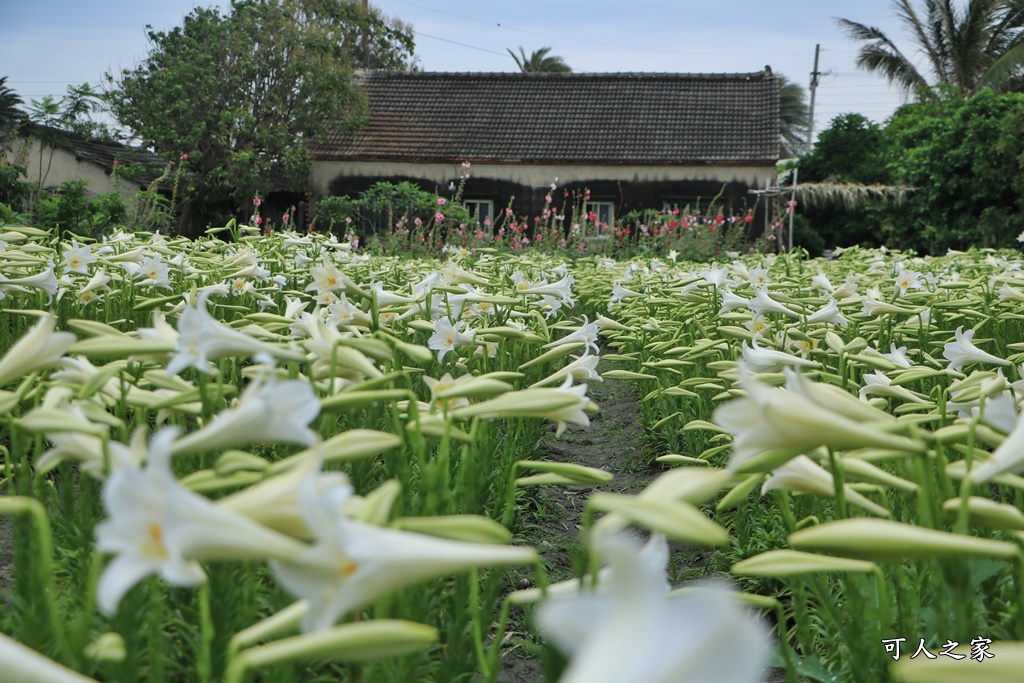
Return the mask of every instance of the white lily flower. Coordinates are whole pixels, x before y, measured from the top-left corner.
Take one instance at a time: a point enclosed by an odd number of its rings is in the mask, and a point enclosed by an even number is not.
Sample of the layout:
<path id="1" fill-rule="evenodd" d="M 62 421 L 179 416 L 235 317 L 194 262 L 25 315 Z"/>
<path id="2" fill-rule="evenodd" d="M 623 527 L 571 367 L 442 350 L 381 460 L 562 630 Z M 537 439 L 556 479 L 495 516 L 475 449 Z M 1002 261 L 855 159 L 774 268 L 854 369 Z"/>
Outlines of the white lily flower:
<path id="1" fill-rule="evenodd" d="M 96 683 L 95 679 L 84 676 L 50 659 L 1 633 L 0 635 L 0 669 L 4 674 L 4 682 L 9 683 Z"/>
<path id="2" fill-rule="evenodd" d="M 913 363 L 907 358 L 907 351 L 908 347 L 905 346 L 897 348 L 894 342 L 892 343 L 890 349 L 890 353 L 881 355 L 888 360 L 903 368 L 909 368 L 913 366 Z"/>
<path id="3" fill-rule="evenodd" d="M 228 296 L 231 292 L 231 286 L 227 283 L 215 283 L 197 289 L 197 294 L 202 297 L 207 297 L 214 296 L 221 297 Z"/>
<path id="4" fill-rule="evenodd" d="M 65 252 L 63 264 L 65 276 L 69 272 L 74 272 L 82 274 L 87 274 L 89 265 L 96 261 L 96 257 L 92 255 L 91 248 L 87 245 L 80 245 L 73 238 L 71 248 Z"/>
<path id="5" fill-rule="evenodd" d="M 335 266 L 333 262 L 325 258 L 321 265 L 310 268 L 310 275 L 314 281 L 307 286 L 304 291 L 316 291 L 319 296 L 329 292 L 346 291 L 357 293 L 363 293 L 356 283 Z"/>
<path id="6" fill-rule="evenodd" d="M 472 343 L 474 338 L 473 332 L 464 335 L 461 331 L 466 321 L 460 321 L 453 325 L 448 317 L 443 317 L 433 323 L 434 333 L 428 341 L 428 348 L 439 351 L 438 362 L 442 361 L 444 356 L 458 346 Z"/>
<path id="7" fill-rule="evenodd" d="M 453 379 L 450 373 L 446 373 L 438 379 L 423 375 L 422 379 L 428 387 L 431 393 L 431 405 L 435 406 L 439 406 L 446 410 L 451 410 L 460 407 L 469 405 L 469 400 L 465 397 L 456 397 L 445 399 L 438 399 L 437 394 L 453 389 L 461 382 L 472 377 L 470 374 L 457 379 Z"/>
<path id="8" fill-rule="evenodd" d="M 343 292 L 339 297 L 338 301 L 331 303 L 327 308 L 328 312 L 327 323 L 333 327 L 355 325 L 368 326 L 371 322 L 371 317 L 361 309 L 350 302 Z"/>
<path id="9" fill-rule="evenodd" d="M 134 274 L 139 280 L 139 284 L 154 286 L 169 289 L 171 288 L 169 277 L 170 270 L 168 265 L 163 263 L 161 254 L 157 254 L 153 256 L 145 259 L 139 264 L 139 268 Z"/>
<path id="10" fill-rule="evenodd" d="M 559 298 L 563 303 L 572 304 L 573 300 L 571 294 L 571 289 L 575 281 L 573 276 L 567 274 L 559 280 L 553 283 L 549 284 L 545 281 L 539 284 L 525 288 L 517 288 L 517 295 L 546 295 Z"/>
<path id="11" fill-rule="evenodd" d="M 744 325 L 750 332 L 754 333 L 755 337 L 766 334 L 770 331 L 770 323 L 764 319 L 763 315 L 754 315 L 752 319 L 744 323 Z"/>
<path id="12" fill-rule="evenodd" d="M 103 440 L 97 436 L 75 431 L 46 433 L 46 438 L 53 446 L 35 461 L 36 472 L 48 472 L 61 462 L 67 460 L 74 460 L 82 463 L 81 470 L 100 480 L 104 478 Z"/>
<path id="13" fill-rule="evenodd" d="M 585 352 L 582 356 L 573 359 L 569 364 L 546 377 L 534 383 L 531 388 L 549 385 L 560 381 L 564 383 L 566 379 L 584 382 L 595 381 L 604 381 L 596 369 L 601 357 L 589 354 L 589 348 Z"/>
<path id="14" fill-rule="evenodd" d="M 733 454 L 729 466 L 734 472 L 748 461 L 771 451 L 789 452 L 795 455 L 822 446 L 843 450 L 873 446 L 911 451 L 921 450 L 917 444 L 905 438 L 890 434 L 877 428 L 865 428 L 864 424 L 890 422 L 893 418 L 835 387 L 810 383 L 791 370 L 787 369 L 787 390 L 777 389 L 756 381 L 743 364 L 738 366 L 740 386 L 747 392 L 745 397 L 733 400 L 718 408 L 714 414 L 714 421 L 734 435 Z"/>
<path id="15" fill-rule="evenodd" d="M 319 435 L 308 426 L 320 413 L 320 403 L 308 382 L 300 380 L 276 381 L 272 367 L 250 383 L 234 407 L 219 412 L 205 427 L 175 442 L 171 448 L 173 454 L 178 455 L 205 451 L 209 452 L 255 443 L 295 443 L 309 447 L 319 440 Z"/>
<path id="16" fill-rule="evenodd" d="M 305 547 L 300 543 L 263 527 L 241 516 L 220 508 L 207 499 L 181 486 L 170 469 L 170 447 L 177 434 L 176 428 L 167 428 L 157 433 L 150 442 L 146 469 L 141 469 L 126 462 L 112 473 L 103 490 L 103 499 L 108 518 L 96 527 L 97 550 L 116 554 L 103 572 L 97 588 L 98 604 L 105 613 L 113 613 L 124 594 L 146 576 L 155 573 L 174 585 L 197 585 L 206 579 L 198 559 L 259 559 L 298 555 Z"/>
<path id="17" fill-rule="evenodd" d="M 750 300 L 735 294 L 730 289 L 724 289 L 721 291 L 722 299 L 722 305 L 718 313 L 719 316 L 727 312 L 738 310 L 746 310 L 749 306 Z"/>
<path id="18" fill-rule="evenodd" d="M 404 296 L 384 289 L 384 283 L 380 282 L 376 282 L 371 285 L 371 290 L 375 295 L 378 307 L 384 307 L 396 304 L 405 304 L 412 303 L 416 300 L 412 297 Z"/>
<path id="19" fill-rule="evenodd" d="M 755 297 L 747 302 L 748 308 L 756 315 L 763 315 L 764 312 L 769 311 L 778 313 L 799 319 L 800 314 L 795 311 L 776 301 L 769 296 L 766 286 L 755 290 Z"/>
<path id="20" fill-rule="evenodd" d="M 565 429 L 568 422 L 582 426 L 589 426 L 590 422 L 586 411 L 592 403 L 586 395 L 588 384 L 572 386 L 573 378 L 571 373 L 565 379 L 562 385 L 553 391 L 573 396 L 577 399 L 576 403 L 549 412 L 544 416 L 557 423 L 556 436 L 561 436 Z"/>
<path id="21" fill-rule="evenodd" d="M 1008 301 L 1006 300 L 1024 302 L 1024 292 L 1017 288 L 1011 286 L 1007 284 L 1003 284 L 999 291 L 999 301 Z"/>
<path id="22" fill-rule="evenodd" d="M 916 403 L 928 403 L 924 398 L 903 386 L 892 386 L 892 380 L 880 370 L 876 370 L 873 374 L 865 374 L 863 378 L 864 384 L 859 391 L 859 395 L 862 400 L 871 395 L 901 398 Z"/>
<path id="23" fill-rule="evenodd" d="M 228 285 L 229 292 L 234 296 L 242 296 L 255 291 L 255 285 L 250 281 L 242 277 L 233 278 Z"/>
<path id="24" fill-rule="evenodd" d="M 878 288 L 870 288 L 865 295 L 861 299 L 863 306 L 861 315 L 870 317 L 890 313 L 912 313 L 913 311 L 909 309 L 889 303 L 883 300 L 882 294 Z"/>
<path id="25" fill-rule="evenodd" d="M 769 491 L 781 489 L 801 493 L 806 493 L 830 499 L 835 497 L 835 482 L 832 474 L 805 455 L 800 455 L 773 470 L 762 486 L 762 496 Z M 848 485 L 844 485 L 844 496 L 848 502 L 873 514 L 883 517 L 891 516 L 887 510 L 871 501 L 853 489 Z"/>
<path id="26" fill-rule="evenodd" d="M 817 362 L 808 360 L 785 352 L 758 346 L 756 335 L 749 346 L 745 341 L 742 345 L 742 352 L 743 358 L 749 368 L 756 372 L 767 372 L 776 371 L 784 367 L 796 366 L 814 368 L 820 366 Z"/>
<path id="27" fill-rule="evenodd" d="M 610 300 L 610 304 L 614 304 L 629 298 L 640 298 L 645 295 L 625 287 L 619 282 L 613 283 L 612 296 Z"/>
<path id="28" fill-rule="evenodd" d="M 542 348 L 550 348 L 569 343 L 583 342 L 588 345 L 584 348 L 591 349 L 596 353 L 600 353 L 597 345 L 599 329 L 598 321 L 591 323 L 586 315 L 583 315 L 584 323 L 580 328 L 566 336 L 544 345 Z"/>
<path id="29" fill-rule="evenodd" d="M 830 297 L 826 306 L 809 316 L 806 320 L 807 323 L 832 323 L 845 328 L 848 324 L 847 320 L 843 317 L 838 308 L 836 300 Z"/>
<path id="30" fill-rule="evenodd" d="M 710 267 L 704 269 L 699 272 L 700 277 L 704 279 L 706 283 L 711 285 L 720 290 L 725 286 L 729 276 L 729 271 L 727 267 L 718 267 L 718 263 L 713 263 Z"/>
<path id="31" fill-rule="evenodd" d="M 979 464 L 975 464 L 969 474 L 969 479 L 976 484 L 983 484 L 1001 474 L 1009 472 L 1017 472 L 1024 468 L 1024 417 L 1017 415 L 1015 427 L 987 460 Z"/>
<path id="32" fill-rule="evenodd" d="M 915 271 L 905 270 L 901 268 L 896 276 L 895 289 L 898 296 L 904 296 L 909 289 L 920 289 L 924 286 L 920 281 L 921 273 Z"/>
<path id="33" fill-rule="evenodd" d="M 849 297 L 853 297 L 857 295 L 857 290 L 858 276 L 854 273 L 847 274 L 847 276 L 843 284 L 832 292 L 833 296 L 838 300 L 842 300 Z"/>
<path id="34" fill-rule="evenodd" d="M 835 292 L 835 288 L 828 277 L 820 267 L 817 274 L 811 278 L 811 286 L 803 291 L 816 291 L 830 295 Z"/>
<path id="35" fill-rule="evenodd" d="M 480 567 L 514 564 L 529 564 L 536 560 L 536 553 L 531 548 L 469 543 L 446 540 L 409 532 L 374 526 L 346 518 L 341 512 L 352 495 L 351 486 L 337 482 L 318 490 L 312 477 L 304 485 L 300 503 L 306 522 L 317 538 L 315 545 L 294 558 L 274 560 L 270 565 L 281 584 L 291 593 L 309 602 L 309 608 L 302 621 L 303 632 L 323 631 L 334 625 L 342 616 L 367 605 L 403 587 L 429 579 Z"/>
<path id="36" fill-rule="evenodd" d="M 282 317 L 296 321 L 305 310 L 308 303 L 300 298 L 292 298 L 284 296 L 285 310 Z"/>
<path id="37" fill-rule="evenodd" d="M 12 279 L 0 276 L 0 293 L 11 291 L 20 292 L 24 292 L 26 287 L 31 288 L 39 289 L 47 293 L 51 300 L 56 295 L 59 285 L 54 272 L 54 266 L 50 262 L 47 269 L 35 275 Z"/>
<path id="38" fill-rule="evenodd" d="M 756 289 L 767 286 L 772 281 L 769 275 L 769 269 L 762 266 L 749 270 L 747 274 L 749 280 Z"/>
<path id="39" fill-rule="evenodd" d="M 538 302 L 533 302 L 531 305 L 538 308 L 545 313 L 545 317 L 550 318 L 555 317 L 563 306 L 562 300 L 549 295 L 543 295 L 542 300 Z M 481 314 L 478 305 L 474 304 L 469 310 L 463 313 L 464 316 L 468 314 L 480 317 Z"/>
<path id="40" fill-rule="evenodd" d="M 79 291 L 79 296 L 96 291 L 110 291 L 109 282 L 111 281 L 111 277 L 107 275 L 105 269 L 99 269 L 90 279 Z"/>
<path id="41" fill-rule="evenodd" d="M 57 365 L 71 346 L 76 342 L 76 336 L 67 332 L 55 332 L 56 318 L 53 314 L 47 314 L 11 347 L 0 361 L 0 387 L 5 386 L 31 373 Z"/>
<path id="42" fill-rule="evenodd" d="M 188 306 L 179 319 L 177 344 L 175 355 L 166 368 L 168 375 L 176 375 L 187 367 L 194 367 L 201 372 L 212 373 L 214 369 L 210 361 L 233 356 L 255 356 L 262 353 L 279 356 L 281 352 L 275 347 L 229 327 L 212 317 L 207 310 L 206 297 L 199 296 L 195 306 Z"/>
<path id="43" fill-rule="evenodd" d="M 958 371 L 966 364 L 977 363 L 986 363 L 1006 366 L 1011 365 L 1008 361 L 981 350 L 972 342 L 976 330 L 963 331 L 963 327 L 959 326 L 955 333 L 955 341 L 946 344 L 943 349 L 943 356 L 950 361 L 949 368 Z"/>
<path id="44" fill-rule="evenodd" d="M 746 613 L 735 596 L 723 588 L 699 588 L 673 597 L 666 594 L 665 566 L 653 567 L 643 556 L 638 543 L 621 534 L 599 539 L 600 546 L 610 565 L 606 591 L 553 598 L 540 607 L 539 615 L 542 631 L 572 658 L 559 683 L 621 683 L 626 680 L 647 683 L 752 683 L 759 681 L 768 658 L 768 637 L 766 628 Z M 735 648 L 742 648 L 743 657 L 734 656 Z"/>

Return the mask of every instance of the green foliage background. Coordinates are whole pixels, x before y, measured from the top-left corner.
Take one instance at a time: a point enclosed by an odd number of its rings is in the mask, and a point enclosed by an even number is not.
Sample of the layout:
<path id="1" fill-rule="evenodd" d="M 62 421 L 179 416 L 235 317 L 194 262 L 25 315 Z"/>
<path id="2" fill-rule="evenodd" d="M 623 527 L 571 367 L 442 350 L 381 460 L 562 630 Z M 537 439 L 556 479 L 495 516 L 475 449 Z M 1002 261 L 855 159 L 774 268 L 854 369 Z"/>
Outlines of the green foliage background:
<path id="1" fill-rule="evenodd" d="M 1017 237 L 1024 228 L 1024 178 L 1022 174 L 1024 159 L 1024 93 L 996 94 L 987 89 L 966 100 L 947 88 L 939 97 L 904 106 L 882 127 L 857 114 L 841 115 L 822 133 L 813 153 L 801 160 L 800 181 L 900 185 L 914 188 L 905 207 L 896 207 L 872 201 L 855 208 L 809 208 L 806 216 L 828 245 L 879 244 L 936 254 L 975 247 L 1010 247 L 1017 244 Z"/>

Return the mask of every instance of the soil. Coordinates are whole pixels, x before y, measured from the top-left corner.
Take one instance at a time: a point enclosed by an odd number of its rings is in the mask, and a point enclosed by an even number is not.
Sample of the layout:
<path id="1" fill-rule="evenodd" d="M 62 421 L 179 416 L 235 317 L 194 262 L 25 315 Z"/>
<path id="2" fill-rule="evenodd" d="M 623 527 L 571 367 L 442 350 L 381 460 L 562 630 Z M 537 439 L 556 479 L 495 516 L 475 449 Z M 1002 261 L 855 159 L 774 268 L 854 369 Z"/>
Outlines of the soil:
<path id="1" fill-rule="evenodd" d="M 598 413 L 590 416 L 590 426 L 569 425 L 561 436 L 556 437 L 554 430 L 542 441 L 540 458 L 580 464 L 612 472 L 616 478 L 601 487 L 540 487 L 534 491 L 530 507 L 525 513 L 533 529 L 526 536 L 547 561 L 550 581 L 554 582 L 574 577 L 573 555 L 577 545 L 586 500 L 596 490 L 620 493 L 634 493 L 649 484 L 664 468 L 652 463 L 645 453 L 639 401 L 630 382 L 608 380 L 589 383 L 588 396 L 601 407 Z M 508 640 L 508 646 L 502 654 L 502 670 L 498 678 L 499 683 L 539 683 L 544 680 L 543 668 L 540 662 L 530 657 L 532 641 L 517 634 Z M 616 365 L 603 360 L 598 372 L 610 371 Z"/>
<path id="2" fill-rule="evenodd" d="M 0 516 L 0 602 L 7 602 L 10 596 L 10 592 L 14 579 L 13 574 L 14 566 L 12 521 L 8 518 Z"/>

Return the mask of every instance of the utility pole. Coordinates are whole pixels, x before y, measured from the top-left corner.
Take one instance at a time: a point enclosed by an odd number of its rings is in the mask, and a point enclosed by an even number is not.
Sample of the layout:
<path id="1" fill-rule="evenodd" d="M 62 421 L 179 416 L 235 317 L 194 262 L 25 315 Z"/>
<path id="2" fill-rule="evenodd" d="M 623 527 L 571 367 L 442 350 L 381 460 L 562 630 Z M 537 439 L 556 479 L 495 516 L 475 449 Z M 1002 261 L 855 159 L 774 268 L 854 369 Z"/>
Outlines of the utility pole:
<path id="1" fill-rule="evenodd" d="M 811 150 L 814 128 L 814 119 L 816 91 L 821 73 L 819 69 L 820 44 L 816 44 L 813 70 L 810 75 L 810 93 L 809 116 L 807 130 L 807 136 L 805 149 L 805 153 L 809 154 Z"/>

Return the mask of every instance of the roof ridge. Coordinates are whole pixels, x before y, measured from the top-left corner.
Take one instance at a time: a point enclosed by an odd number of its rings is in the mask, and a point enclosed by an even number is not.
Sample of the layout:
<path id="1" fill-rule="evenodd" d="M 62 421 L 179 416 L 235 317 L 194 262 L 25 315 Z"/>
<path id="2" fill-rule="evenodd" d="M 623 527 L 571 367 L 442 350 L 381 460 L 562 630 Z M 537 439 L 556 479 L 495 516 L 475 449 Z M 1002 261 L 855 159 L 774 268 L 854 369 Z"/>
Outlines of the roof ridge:
<path id="1" fill-rule="evenodd" d="M 418 79 L 441 78 L 488 78 L 578 80 L 607 78 L 642 79 L 739 80 L 744 81 L 755 79 L 769 79 L 778 77 L 766 70 L 739 73 L 733 72 L 574 72 L 569 73 L 515 72 L 486 72 L 410 71 L 359 70 L 356 74 L 361 77 L 388 78 L 413 78 Z"/>

